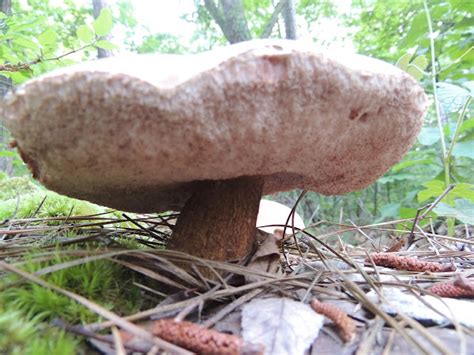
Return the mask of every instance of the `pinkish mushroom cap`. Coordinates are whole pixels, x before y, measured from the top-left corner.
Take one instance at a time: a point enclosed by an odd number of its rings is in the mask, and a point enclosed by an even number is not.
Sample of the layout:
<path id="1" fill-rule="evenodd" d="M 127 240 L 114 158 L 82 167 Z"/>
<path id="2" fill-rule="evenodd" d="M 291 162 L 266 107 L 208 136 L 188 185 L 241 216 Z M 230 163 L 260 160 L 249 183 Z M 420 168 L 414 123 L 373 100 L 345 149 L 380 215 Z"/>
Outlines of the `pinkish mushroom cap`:
<path id="1" fill-rule="evenodd" d="M 285 40 L 257 40 L 238 44 L 195 55 L 141 55 L 111 58 L 77 65 L 56 71 L 26 83 L 6 99 L 2 115 L 23 157 L 39 180 L 47 187 L 60 193 L 126 211 L 155 212 L 171 209 L 180 210 L 193 195 L 200 191 L 203 181 L 228 181 L 243 177 L 258 178 L 262 184 L 261 195 L 298 187 L 326 194 L 341 194 L 365 187 L 382 175 L 408 151 L 420 130 L 428 101 L 423 90 L 411 76 L 389 64 L 361 55 L 340 56 L 319 51 L 305 43 Z M 259 196 L 252 204 L 252 215 L 258 208 Z"/>

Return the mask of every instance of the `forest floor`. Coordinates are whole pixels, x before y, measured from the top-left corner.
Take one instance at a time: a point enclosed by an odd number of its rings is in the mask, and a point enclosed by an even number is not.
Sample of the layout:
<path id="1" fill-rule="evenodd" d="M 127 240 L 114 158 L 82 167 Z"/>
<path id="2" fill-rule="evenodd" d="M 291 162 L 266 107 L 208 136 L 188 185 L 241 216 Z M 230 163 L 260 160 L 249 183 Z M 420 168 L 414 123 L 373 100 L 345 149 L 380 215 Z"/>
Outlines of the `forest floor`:
<path id="1" fill-rule="evenodd" d="M 159 353 L 158 349 L 180 354 L 195 353 L 338 354 L 472 354 L 474 347 L 474 312 L 473 253 L 472 229 L 466 225 L 457 226 L 455 236 L 447 236 L 442 227 L 411 220 L 404 220 L 361 226 L 322 222 L 290 236 L 282 243 L 274 235 L 261 232 L 262 242 L 252 257 L 244 262 L 228 263 L 206 261 L 165 249 L 177 214 L 137 215 L 105 211 L 77 216 L 66 202 L 50 195 L 50 200 L 33 200 L 26 218 L 18 202 L 14 214 L 0 223 L 0 354 Z M 84 212 L 90 207 L 75 205 Z M 52 216 L 61 209 L 63 216 Z"/>

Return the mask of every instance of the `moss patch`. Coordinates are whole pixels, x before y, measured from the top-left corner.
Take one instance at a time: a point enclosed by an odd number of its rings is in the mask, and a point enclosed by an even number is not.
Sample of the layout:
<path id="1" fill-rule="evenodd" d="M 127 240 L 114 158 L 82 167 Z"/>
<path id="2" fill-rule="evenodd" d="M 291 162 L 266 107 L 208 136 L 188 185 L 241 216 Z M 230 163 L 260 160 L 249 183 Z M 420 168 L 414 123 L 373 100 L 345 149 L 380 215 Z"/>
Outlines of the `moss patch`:
<path id="1" fill-rule="evenodd" d="M 73 337 L 64 333 L 63 331 L 49 327 L 38 320 L 38 318 L 24 316 L 22 312 L 16 310 L 6 309 L 0 306 L 0 345 L 1 353 L 16 355 L 32 354 L 63 355 L 76 354 L 76 349 L 79 343 L 79 341 Z"/>
<path id="2" fill-rule="evenodd" d="M 38 217 L 49 217 L 68 216 L 72 215 L 79 216 L 90 215 L 104 212 L 105 208 L 99 206 L 88 202 L 69 198 L 47 190 L 39 189 L 34 192 L 27 194 L 22 194 L 17 197 L 11 198 L 4 200 L 0 200 L 0 219 L 17 218 L 28 218 L 33 216 Z"/>
<path id="3" fill-rule="evenodd" d="M 79 294 L 119 314 L 127 314 L 138 310 L 140 305 L 139 290 L 133 284 L 134 274 L 114 262 L 106 260 L 97 260 L 58 270 L 44 276 L 45 280 L 57 286 Z M 11 306 L 26 313 L 33 313 L 41 320 L 50 320 L 58 318 L 70 323 L 82 323 L 98 321 L 98 316 L 90 310 L 67 297 L 56 292 L 30 282 L 23 282 L 21 278 L 14 275 L 10 275 L 0 281 L 0 284 L 12 284 L 19 282 L 18 286 L 6 288 L 0 295 L 0 302 Z M 61 257 L 57 255 L 51 260 L 47 262 L 38 262 L 34 260 L 35 254 L 31 253 L 27 258 L 26 264 L 22 265 L 22 269 L 31 273 L 53 265 L 59 265 L 74 259 L 68 257 Z"/>
<path id="4" fill-rule="evenodd" d="M 6 178 L 0 179 L 0 200 L 6 200 L 15 198 L 19 196 L 37 191 L 40 189 L 30 178 L 26 176 L 20 177 Z"/>

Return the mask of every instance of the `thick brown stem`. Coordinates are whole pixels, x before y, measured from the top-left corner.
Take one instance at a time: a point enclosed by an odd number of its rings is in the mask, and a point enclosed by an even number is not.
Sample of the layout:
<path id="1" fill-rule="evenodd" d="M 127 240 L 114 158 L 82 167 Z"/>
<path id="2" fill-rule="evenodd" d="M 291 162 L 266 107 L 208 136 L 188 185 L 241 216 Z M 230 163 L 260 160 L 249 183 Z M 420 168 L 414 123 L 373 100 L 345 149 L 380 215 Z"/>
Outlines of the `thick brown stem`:
<path id="1" fill-rule="evenodd" d="M 174 230 L 169 246 L 172 249 L 188 253 L 202 258 L 221 261 L 240 259 L 247 255 L 252 248 L 256 234 L 256 220 L 263 187 L 263 179 L 259 177 L 244 177 L 230 180 L 212 181 L 203 182 L 200 187 L 187 202 L 182 211 Z"/>

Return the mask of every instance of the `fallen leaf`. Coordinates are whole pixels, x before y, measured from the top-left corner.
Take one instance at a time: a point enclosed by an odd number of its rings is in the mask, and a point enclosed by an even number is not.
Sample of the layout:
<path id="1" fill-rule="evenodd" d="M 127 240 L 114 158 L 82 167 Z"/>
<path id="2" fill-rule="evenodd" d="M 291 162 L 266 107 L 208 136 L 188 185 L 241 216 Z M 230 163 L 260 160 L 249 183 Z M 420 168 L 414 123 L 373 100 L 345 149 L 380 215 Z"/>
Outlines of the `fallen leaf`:
<path id="1" fill-rule="evenodd" d="M 266 354 L 293 355 L 303 354 L 310 346 L 318 335 L 319 331 L 323 324 L 324 317 L 313 311 L 309 305 L 286 298 L 269 298 L 265 299 L 256 299 L 242 307 L 242 336 L 246 342 L 256 343 L 259 342 L 265 345 Z"/>
<path id="2" fill-rule="evenodd" d="M 443 314 L 450 318 L 454 317 L 459 323 L 468 327 L 474 327 L 474 320 L 472 315 L 474 314 L 474 302 L 469 300 L 463 300 L 447 298 L 444 297 L 440 299 L 429 295 L 421 296 L 417 296 L 410 294 L 404 294 L 401 290 L 394 288 L 388 288 L 384 287 L 383 292 L 384 298 L 387 302 L 381 303 L 381 308 L 389 314 L 394 315 L 400 312 L 417 320 L 425 322 L 429 321 L 436 324 L 445 324 L 449 322 L 448 318 L 444 317 Z M 367 295 L 373 302 L 379 302 L 379 298 L 375 291 L 370 291 Z"/>
<path id="3" fill-rule="evenodd" d="M 280 249 L 278 246 L 278 239 L 275 235 L 257 229 L 257 241 L 258 245 L 255 253 L 248 264 L 248 268 L 257 271 L 273 273 L 277 273 L 279 271 L 280 261 Z M 259 276 L 246 275 L 245 279 L 247 283 L 255 282 L 260 280 Z"/>

